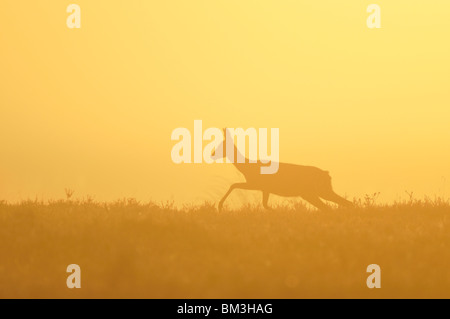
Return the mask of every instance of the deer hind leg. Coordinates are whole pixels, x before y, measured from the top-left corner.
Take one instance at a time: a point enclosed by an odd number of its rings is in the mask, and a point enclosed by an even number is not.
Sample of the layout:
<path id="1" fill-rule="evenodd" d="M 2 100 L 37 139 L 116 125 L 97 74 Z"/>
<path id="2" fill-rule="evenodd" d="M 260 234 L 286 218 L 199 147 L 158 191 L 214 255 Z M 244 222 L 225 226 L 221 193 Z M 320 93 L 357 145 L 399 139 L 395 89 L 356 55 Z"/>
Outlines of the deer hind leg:
<path id="1" fill-rule="evenodd" d="M 327 192 L 322 196 L 319 196 L 322 198 L 326 200 L 331 201 L 336 203 L 340 206 L 349 208 L 354 207 L 354 204 L 346 199 L 342 197 L 337 194 L 332 190 L 331 190 Z"/>
<path id="2" fill-rule="evenodd" d="M 269 210 L 272 209 L 268 206 L 268 202 L 270 194 L 271 193 L 263 191 L 263 206 L 264 208 Z"/>
<path id="3" fill-rule="evenodd" d="M 249 184 L 245 183 L 236 183 L 232 185 L 231 185 L 228 191 L 227 192 L 220 201 L 218 205 L 218 209 L 219 211 L 222 210 L 224 202 L 234 189 L 253 189 Z"/>
<path id="4" fill-rule="evenodd" d="M 321 211 L 327 211 L 331 208 L 324 203 L 322 201 L 319 197 L 320 196 L 313 195 L 310 195 L 306 196 L 302 196 L 303 198 L 304 199 L 312 205 L 319 209 Z"/>

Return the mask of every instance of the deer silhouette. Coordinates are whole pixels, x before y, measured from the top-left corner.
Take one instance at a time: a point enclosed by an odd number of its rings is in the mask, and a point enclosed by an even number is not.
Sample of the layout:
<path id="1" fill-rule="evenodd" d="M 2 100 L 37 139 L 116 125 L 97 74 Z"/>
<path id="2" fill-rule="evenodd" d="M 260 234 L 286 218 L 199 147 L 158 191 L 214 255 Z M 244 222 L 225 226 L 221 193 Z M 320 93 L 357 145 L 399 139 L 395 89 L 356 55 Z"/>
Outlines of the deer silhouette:
<path id="1" fill-rule="evenodd" d="M 312 166 L 306 166 L 284 163 L 279 163 L 279 168 L 277 173 L 273 174 L 261 174 L 260 170 L 261 166 L 268 165 L 259 161 L 251 164 L 246 157 L 244 163 L 238 163 L 235 159 L 240 153 L 227 129 L 224 129 L 224 139 L 216 149 L 213 154 L 224 154 L 222 158 L 226 158 L 244 175 L 246 182 L 233 184 L 220 201 L 218 207 L 219 211 L 222 210 L 224 202 L 234 189 L 257 190 L 262 191 L 262 202 L 264 208 L 270 209 L 268 202 L 270 194 L 273 194 L 286 197 L 292 197 L 299 196 L 320 210 L 325 211 L 331 208 L 320 199 L 322 199 L 336 203 L 340 206 L 347 207 L 354 207 L 353 203 L 340 196 L 333 191 L 330 174 L 328 172 Z M 229 158 L 232 156 L 224 152 L 227 139 L 233 141 L 234 151 L 234 158 Z"/>

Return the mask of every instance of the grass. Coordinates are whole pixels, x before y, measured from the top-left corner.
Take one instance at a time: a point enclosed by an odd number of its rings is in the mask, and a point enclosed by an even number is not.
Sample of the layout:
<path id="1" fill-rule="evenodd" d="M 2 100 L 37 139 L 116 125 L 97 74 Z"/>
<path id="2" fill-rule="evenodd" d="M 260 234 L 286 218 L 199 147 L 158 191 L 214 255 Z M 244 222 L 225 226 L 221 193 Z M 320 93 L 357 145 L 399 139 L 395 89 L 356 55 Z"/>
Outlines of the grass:
<path id="1" fill-rule="evenodd" d="M 213 205 L 191 206 L 176 209 L 171 202 L 163 204 L 140 203 L 132 199 L 108 203 L 99 203 L 92 200 L 28 201 L 16 204 L 0 202 L 0 298 L 242 298 L 450 298 L 450 202 L 442 199 L 409 200 L 388 205 L 376 204 L 375 194 L 357 202 L 357 208 L 348 210 L 338 209 L 328 212 L 317 212 L 299 203 L 266 211 L 254 206 L 218 213 Z M 71 263 L 80 264 L 82 275 L 82 288 L 70 290 L 66 286 L 66 267 Z M 381 289 L 370 290 L 366 287 L 367 266 L 374 263 L 381 266 Z"/>

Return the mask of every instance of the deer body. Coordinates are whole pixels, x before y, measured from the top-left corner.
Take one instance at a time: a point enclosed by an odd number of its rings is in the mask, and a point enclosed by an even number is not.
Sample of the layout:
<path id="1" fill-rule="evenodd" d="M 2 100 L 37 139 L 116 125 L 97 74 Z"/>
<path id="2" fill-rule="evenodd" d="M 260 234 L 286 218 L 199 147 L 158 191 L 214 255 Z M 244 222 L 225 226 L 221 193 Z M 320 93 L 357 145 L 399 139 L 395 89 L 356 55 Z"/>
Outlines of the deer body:
<path id="1" fill-rule="evenodd" d="M 247 158 L 244 163 L 237 163 L 233 158 L 228 158 L 245 177 L 246 183 L 234 183 L 219 203 L 219 210 L 221 210 L 226 199 L 234 189 L 260 190 L 263 194 L 263 206 L 268 209 L 268 200 L 270 194 L 289 197 L 300 196 L 314 206 L 321 210 L 326 210 L 330 208 L 320 199 L 328 200 L 336 203 L 341 206 L 350 207 L 354 205 L 351 202 L 336 194 L 332 189 L 331 178 L 328 172 L 312 166 L 306 166 L 284 163 L 279 163 L 279 168 L 277 174 L 260 174 L 260 168 L 265 165 L 259 161 L 256 163 L 249 163 Z M 240 152 L 234 145 L 234 154 L 236 155 Z"/>

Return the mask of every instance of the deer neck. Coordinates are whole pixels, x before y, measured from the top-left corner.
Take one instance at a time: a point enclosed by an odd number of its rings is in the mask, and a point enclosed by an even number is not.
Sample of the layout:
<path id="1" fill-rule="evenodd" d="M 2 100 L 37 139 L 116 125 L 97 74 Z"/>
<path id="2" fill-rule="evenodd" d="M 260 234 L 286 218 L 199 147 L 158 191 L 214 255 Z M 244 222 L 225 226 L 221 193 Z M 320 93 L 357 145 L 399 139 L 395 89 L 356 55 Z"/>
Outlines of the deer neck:
<path id="1" fill-rule="evenodd" d="M 225 149 L 226 155 L 227 160 L 232 163 L 235 164 L 239 164 L 241 163 L 237 163 L 237 159 L 242 156 L 242 153 L 237 149 L 236 145 L 233 145 L 233 150 L 234 148 L 233 154 L 230 154 L 227 149 Z M 247 158 L 244 157 L 246 162 L 247 162 Z"/>
<path id="2" fill-rule="evenodd" d="M 249 159 L 247 158 L 243 155 L 242 154 L 234 144 L 234 149 L 233 158 L 231 153 L 229 155 L 227 151 L 227 159 L 233 163 L 233 164 L 242 174 L 247 175 L 250 170 Z M 240 157 L 244 157 L 244 163 L 238 163 L 237 158 Z"/>

